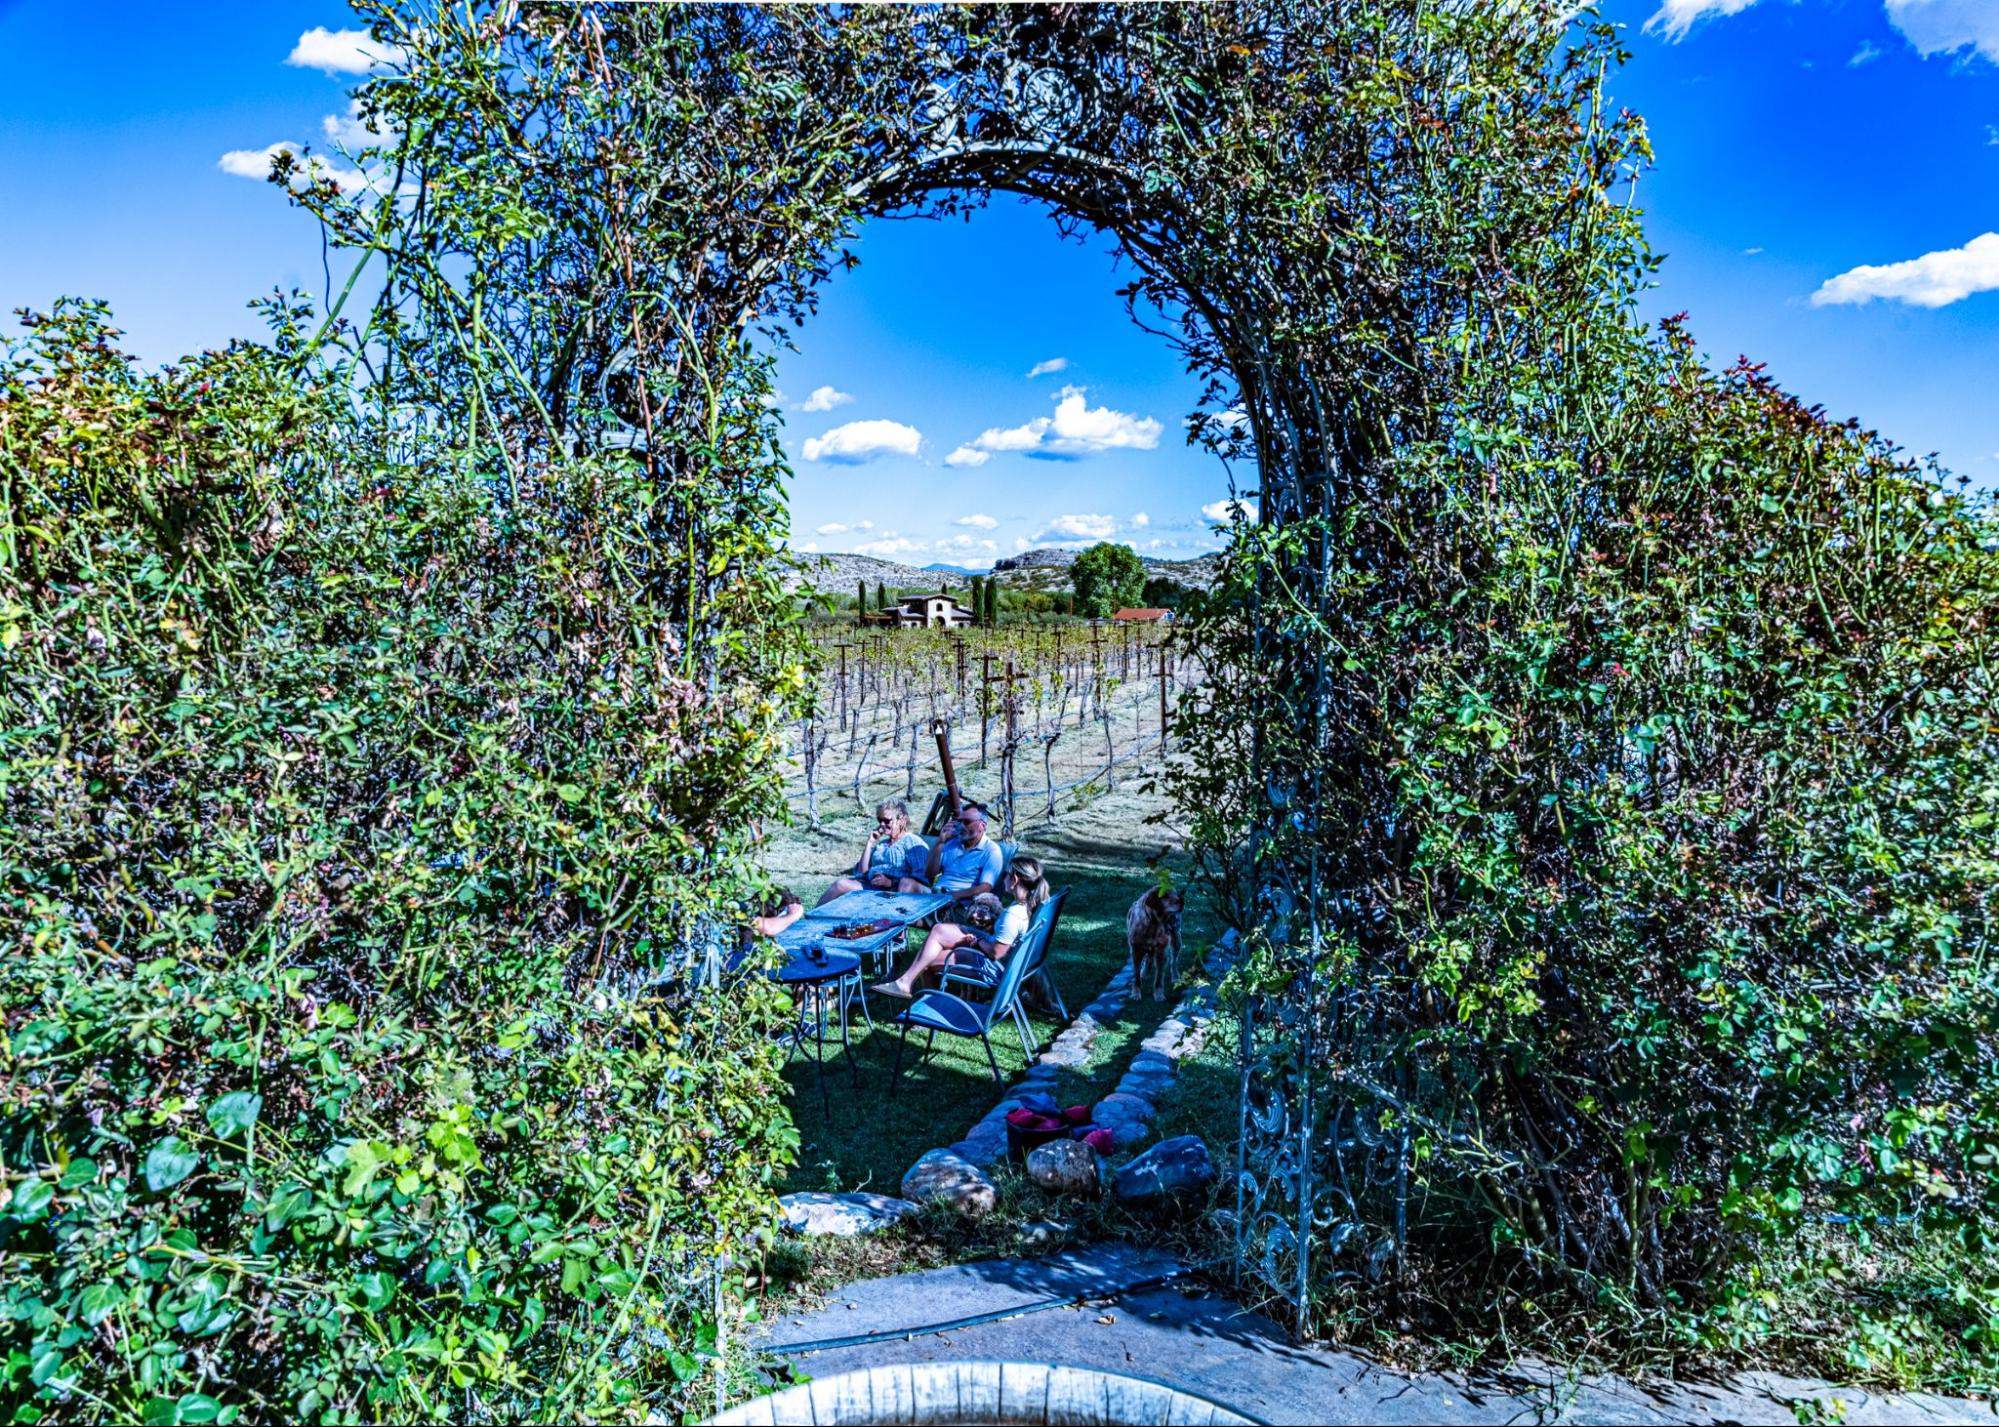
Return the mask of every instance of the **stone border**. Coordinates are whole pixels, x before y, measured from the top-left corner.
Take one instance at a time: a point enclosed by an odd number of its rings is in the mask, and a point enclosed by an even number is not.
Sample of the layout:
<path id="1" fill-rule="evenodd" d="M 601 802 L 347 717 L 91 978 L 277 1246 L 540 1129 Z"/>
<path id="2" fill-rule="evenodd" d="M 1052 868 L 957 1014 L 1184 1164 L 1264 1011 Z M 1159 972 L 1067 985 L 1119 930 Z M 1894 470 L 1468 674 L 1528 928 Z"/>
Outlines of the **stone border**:
<path id="1" fill-rule="evenodd" d="M 1116 1149 L 1130 1149 L 1145 1138 L 1159 1102 L 1170 1088 L 1177 1061 L 1197 1052 L 1214 1013 L 1214 986 L 1235 958 L 1236 934 L 1228 932 L 1203 961 L 1211 984 L 1191 988 L 1142 1045 L 1111 1094 L 1097 1102 L 1098 1123 L 1111 1130 Z M 1007 1150 L 1005 1115 L 1019 1106 L 1022 1093 L 1049 1092 L 1061 1068 L 1080 1064 L 1103 1025 L 1120 1011 L 1131 996 L 1133 969 L 1128 962 L 1002 1097 L 1001 1101 L 948 1150 L 975 1165 L 986 1166 L 1004 1160 Z"/>

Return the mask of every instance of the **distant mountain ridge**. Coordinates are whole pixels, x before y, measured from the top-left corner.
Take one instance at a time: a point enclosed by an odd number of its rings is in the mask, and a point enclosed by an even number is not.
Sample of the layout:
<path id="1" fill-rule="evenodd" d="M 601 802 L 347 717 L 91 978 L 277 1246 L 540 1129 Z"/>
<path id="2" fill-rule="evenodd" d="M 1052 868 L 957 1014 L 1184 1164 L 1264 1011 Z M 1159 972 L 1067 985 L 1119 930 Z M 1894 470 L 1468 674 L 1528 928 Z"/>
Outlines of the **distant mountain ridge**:
<path id="1" fill-rule="evenodd" d="M 854 593 L 858 582 L 865 581 L 871 590 L 878 584 L 893 589 L 966 589 L 973 575 L 987 573 L 942 563 L 921 567 L 856 553 L 793 554 L 793 570 L 786 583 L 792 587 L 808 586 L 819 592 L 846 595 Z M 1005 588 L 1051 589 L 1068 587 L 1069 569 L 1078 551 L 1042 546 L 996 562 L 991 572 Z M 1188 559 L 1141 556 L 1149 575 L 1162 576 L 1193 588 L 1210 589 L 1218 573 L 1219 557 L 1210 554 Z"/>

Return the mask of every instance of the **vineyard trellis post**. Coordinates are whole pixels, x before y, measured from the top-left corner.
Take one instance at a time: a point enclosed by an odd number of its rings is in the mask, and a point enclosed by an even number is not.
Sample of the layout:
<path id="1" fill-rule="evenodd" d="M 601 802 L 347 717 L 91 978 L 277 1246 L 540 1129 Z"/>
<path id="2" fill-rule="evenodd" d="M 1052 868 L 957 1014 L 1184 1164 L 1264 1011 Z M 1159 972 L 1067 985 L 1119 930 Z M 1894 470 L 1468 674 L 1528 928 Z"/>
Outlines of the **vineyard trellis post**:
<path id="1" fill-rule="evenodd" d="M 1016 671 L 1015 661 L 1010 658 L 1006 661 L 1005 680 L 1003 695 L 1006 720 L 1006 727 L 1001 759 L 1001 796 L 1003 804 L 1003 840 L 1014 837 L 1016 754 L 1020 740 L 1019 701 L 1014 687 L 1020 676 Z"/>
<path id="2" fill-rule="evenodd" d="M 979 765 L 982 771 L 986 766 L 988 757 L 988 739 L 992 698 L 991 693 L 994 655 L 989 644 L 981 653 L 982 681 L 980 703 L 980 752 Z"/>

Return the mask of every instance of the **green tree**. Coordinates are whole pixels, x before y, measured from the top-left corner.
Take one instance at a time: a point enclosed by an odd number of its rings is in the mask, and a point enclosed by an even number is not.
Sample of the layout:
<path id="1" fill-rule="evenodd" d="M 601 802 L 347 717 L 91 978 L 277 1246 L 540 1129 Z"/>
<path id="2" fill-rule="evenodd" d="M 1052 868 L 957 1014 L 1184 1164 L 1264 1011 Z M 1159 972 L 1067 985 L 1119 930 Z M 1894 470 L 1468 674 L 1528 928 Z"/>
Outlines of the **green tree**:
<path id="1" fill-rule="evenodd" d="M 884 581 L 878 581 L 876 595 L 877 602 L 876 606 L 878 610 L 886 611 L 891 608 L 888 592 Z"/>
<path id="2" fill-rule="evenodd" d="M 1180 610 L 1193 590 L 1188 587 L 1166 576 L 1157 576 L 1146 579 L 1139 602 L 1145 607 Z"/>
<path id="3" fill-rule="evenodd" d="M 857 590 L 855 608 L 857 622 L 864 623 L 868 608 L 867 590 L 865 580 L 861 579 L 857 581 Z"/>
<path id="4" fill-rule="evenodd" d="M 970 580 L 969 604 L 974 624 L 982 624 L 984 613 L 984 578 L 975 574 Z"/>
<path id="5" fill-rule="evenodd" d="M 1137 605 L 1141 599 L 1145 581 L 1145 568 L 1138 555 L 1127 545 L 1104 541 L 1081 552 L 1072 563 L 1070 574 L 1073 592 L 1070 613 L 1093 618 L 1107 617 L 1117 609 Z"/>

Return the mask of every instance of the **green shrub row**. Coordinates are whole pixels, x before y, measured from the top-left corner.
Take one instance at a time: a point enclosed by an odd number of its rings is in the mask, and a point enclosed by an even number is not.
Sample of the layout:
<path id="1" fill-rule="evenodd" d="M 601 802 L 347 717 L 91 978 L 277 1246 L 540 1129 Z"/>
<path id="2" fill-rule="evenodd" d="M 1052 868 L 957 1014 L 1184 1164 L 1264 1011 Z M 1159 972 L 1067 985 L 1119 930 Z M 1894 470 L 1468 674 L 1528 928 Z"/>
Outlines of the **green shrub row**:
<path id="1" fill-rule="evenodd" d="M 387 439 L 348 408 L 346 380 L 308 354 L 303 309 L 274 307 L 277 336 L 143 376 L 116 349 L 103 312 L 74 303 L 38 318 L 0 366 L 0 922 L 0 1084 L 0 1332 L 15 1420 L 395 1420 L 638 1414 L 713 1351 L 717 1262 L 765 1231 L 769 1185 L 795 1140 L 778 1102 L 767 993 L 692 998 L 649 989 L 701 949 L 754 878 L 732 833 L 774 805 L 764 774 L 777 713 L 747 666 L 694 645 L 646 526 L 654 489 L 631 461 L 548 463 L 499 500 L 496 473 L 405 431 Z"/>

